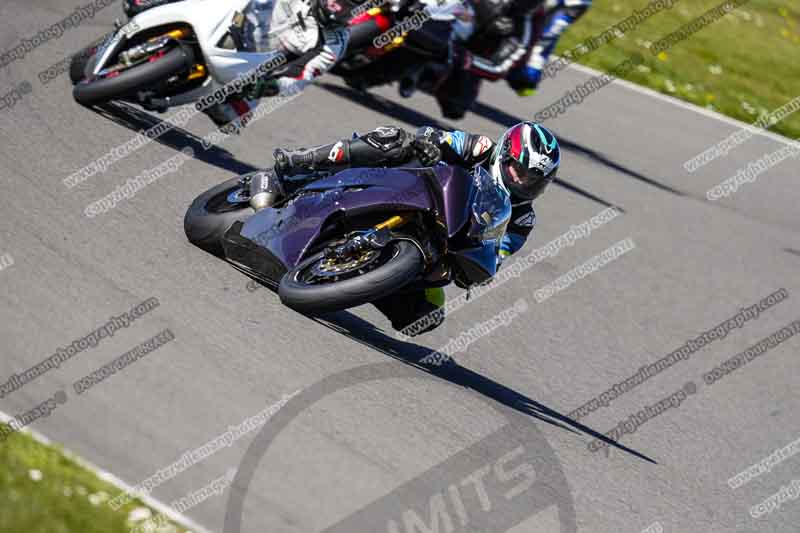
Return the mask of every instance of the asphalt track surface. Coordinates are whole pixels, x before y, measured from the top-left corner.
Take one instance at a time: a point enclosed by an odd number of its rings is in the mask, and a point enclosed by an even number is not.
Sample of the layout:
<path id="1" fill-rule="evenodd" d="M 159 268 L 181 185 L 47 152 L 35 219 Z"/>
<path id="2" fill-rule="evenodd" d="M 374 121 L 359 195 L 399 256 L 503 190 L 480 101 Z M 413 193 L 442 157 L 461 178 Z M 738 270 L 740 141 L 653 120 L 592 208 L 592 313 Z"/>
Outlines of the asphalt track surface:
<path id="1" fill-rule="evenodd" d="M 44 87 L 35 74 L 107 31 L 119 8 L 115 6 L 0 71 L 0 93 L 28 79 L 34 90 L 11 110 L 0 111 L 0 253 L 10 253 L 15 263 L 0 272 L 0 381 L 29 367 L 147 298 L 158 297 L 160 306 L 124 330 L 0 400 L 0 410 L 11 415 L 27 410 L 63 389 L 69 400 L 33 427 L 133 485 L 287 395 L 300 391 L 260 432 L 251 433 L 155 489 L 153 496 L 168 503 L 239 467 L 235 488 L 195 506 L 188 515 L 211 531 L 288 532 L 348 531 L 639 532 L 657 523 L 667 532 L 797 531 L 800 503 L 789 498 L 778 510 L 756 519 L 749 510 L 800 476 L 797 456 L 733 491 L 726 480 L 800 436 L 797 408 L 798 338 L 792 338 L 709 387 L 701 374 L 800 317 L 800 243 L 796 160 L 790 159 L 719 203 L 705 200 L 705 191 L 782 143 L 761 135 L 690 176 L 681 163 L 738 129 L 736 125 L 615 83 L 548 123 L 563 144 L 562 184 L 552 187 L 537 204 L 538 226 L 524 254 L 614 204 L 625 214 L 453 314 L 442 328 L 406 343 L 395 340 L 388 322 L 369 306 L 315 321 L 288 310 L 266 289 L 249 292 L 245 275 L 186 243 L 181 222 L 188 204 L 202 191 L 243 171 L 270 164 L 273 147 L 317 144 L 385 123 L 413 127 L 438 121 L 436 103 L 424 94 L 404 101 L 388 88 L 372 99 L 350 93 L 333 78 L 248 128 L 245 133 L 205 152 L 197 142 L 212 126 L 203 115 L 70 190 L 61 180 L 159 119 L 130 109 L 103 114 L 74 104 L 66 75 Z M 600 433 L 693 382 L 697 393 L 622 438 L 622 444 L 653 462 L 621 449 L 593 453 L 586 447 L 593 437 L 564 416 L 570 411 L 781 287 L 790 297 L 580 421 Z M 497 136 L 507 124 L 538 111 L 590 76 L 572 68 L 546 84 L 536 99 L 520 100 L 501 84 L 485 86 L 478 111 L 454 126 Z M 0 50 L 72 12 L 72 3 L 14 0 L 0 5 Z M 188 146 L 196 148 L 196 157 L 102 216 L 85 218 L 84 206 Z M 479 322 L 496 315 L 522 298 L 529 309 L 509 324 L 474 342 L 450 364 L 431 372 L 413 363 Z M 72 383 L 167 327 L 176 339 L 78 397 Z M 634 240 L 637 248 L 540 304 L 533 292 L 626 237 Z"/>

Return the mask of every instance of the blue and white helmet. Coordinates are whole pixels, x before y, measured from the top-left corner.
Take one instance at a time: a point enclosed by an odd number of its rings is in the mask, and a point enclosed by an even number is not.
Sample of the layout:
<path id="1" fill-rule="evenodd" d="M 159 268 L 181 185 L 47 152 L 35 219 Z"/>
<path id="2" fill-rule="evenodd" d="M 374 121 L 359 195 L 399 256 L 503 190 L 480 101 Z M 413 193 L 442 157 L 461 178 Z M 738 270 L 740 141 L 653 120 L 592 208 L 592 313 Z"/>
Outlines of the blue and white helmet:
<path id="1" fill-rule="evenodd" d="M 495 178 L 501 180 L 512 195 L 518 199 L 532 200 L 539 196 L 550 182 L 556 178 L 560 162 L 560 150 L 557 139 L 547 128 L 532 122 L 522 122 L 507 130 L 499 140 L 492 156 L 492 172 Z"/>

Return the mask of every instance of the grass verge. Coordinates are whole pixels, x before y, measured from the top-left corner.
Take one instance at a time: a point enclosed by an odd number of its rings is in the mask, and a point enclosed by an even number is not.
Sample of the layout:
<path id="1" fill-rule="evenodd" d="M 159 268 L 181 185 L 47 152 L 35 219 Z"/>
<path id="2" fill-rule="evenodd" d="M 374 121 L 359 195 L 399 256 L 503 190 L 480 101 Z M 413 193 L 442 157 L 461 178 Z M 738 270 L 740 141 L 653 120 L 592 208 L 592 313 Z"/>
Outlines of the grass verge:
<path id="1" fill-rule="evenodd" d="M 654 15 L 632 30 L 579 58 L 578 63 L 607 72 L 637 51 L 644 56 L 645 62 L 622 77 L 627 80 L 749 123 L 754 122 L 763 114 L 772 112 L 800 95 L 800 62 L 796 61 L 800 48 L 800 5 L 774 0 L 751 0 L 660 54 L 651 52 L 653 43 L 665 37 L 720 4 L 722 0 L 677 0 L 672 7 Z M 649 4 L 648 0 L 595 0 L 593 7 L 580 21 L 571 27 L 559 43 L 556 53 L 561 55 L 579 45 L 589 38 L 597 36 Z M 796 112 L 768 129 L 794 139 L 800 137 L 800 112 Z"/>
<path id="2" fill-rule="evenodd" d="M 14 432 L 0 443 L 0 463 L 3 467 L 0 471 L 0 533 L 127 533 L 140 522 L 131 519 L 142 519 L 159 514 L 137 499 L 115 511 L 106 503 L 121 492 L 119 488 L 101 479 L 93 472 L 85 468 L 57 447 L 40 443 L 25 433 Z M 186 533 L 183 528 L 171 524 L 160 531 L 176 533 Z"/>

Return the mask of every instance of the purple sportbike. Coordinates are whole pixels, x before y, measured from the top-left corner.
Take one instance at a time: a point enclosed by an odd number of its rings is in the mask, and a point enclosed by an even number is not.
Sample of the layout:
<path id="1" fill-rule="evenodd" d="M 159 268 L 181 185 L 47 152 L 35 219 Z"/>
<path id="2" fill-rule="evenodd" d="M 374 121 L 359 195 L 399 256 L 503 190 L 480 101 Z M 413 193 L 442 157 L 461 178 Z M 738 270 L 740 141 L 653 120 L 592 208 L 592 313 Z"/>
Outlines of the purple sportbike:
<path id="1" fill-rule="evenodd" d="M 512 212 L 508 192 L 479 166 L 470 172 L 458 167 L 441 164 L 431 168 L 394 168 L 350 169 L 319 177 L 269 208 L 255 211 L 250 207 L 249 184 L 256 172 L 224 182 L 197 197 L 185 215 L 184 228 L 190 242 L 211 253 L 220 256 L 253 278 L 278 290 L 282 303 L 306 315 L 336 311 L 375 301 L 408 287 L 439 287 L 453 282 L 462 289 L 491 280 L 497 270 L 497 250 Z"/>

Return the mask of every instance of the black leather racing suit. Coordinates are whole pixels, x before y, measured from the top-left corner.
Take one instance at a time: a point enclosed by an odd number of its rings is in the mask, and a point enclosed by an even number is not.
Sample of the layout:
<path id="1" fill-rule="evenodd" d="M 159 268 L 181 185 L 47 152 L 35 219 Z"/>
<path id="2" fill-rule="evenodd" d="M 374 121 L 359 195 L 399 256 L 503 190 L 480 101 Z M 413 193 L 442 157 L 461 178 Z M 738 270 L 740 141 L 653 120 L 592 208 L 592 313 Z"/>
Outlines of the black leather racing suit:
<path id="1" fill-rule="evenodd" d="M 514 67 L 525 63 L 538 31 L 534 15 L 545 0 L 499 0 L 490 2 L 470 0 L 470 4 L 475 13 L 474 31 L 466 41 L 456 45 L 456 61 L 449 77 L 437 90 L 436 95 L 445 118 L 460 119 L 470 110 L 479 93 L 481 83 L 483 79 L 494 80 L 505 78 Z"/>

